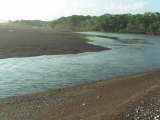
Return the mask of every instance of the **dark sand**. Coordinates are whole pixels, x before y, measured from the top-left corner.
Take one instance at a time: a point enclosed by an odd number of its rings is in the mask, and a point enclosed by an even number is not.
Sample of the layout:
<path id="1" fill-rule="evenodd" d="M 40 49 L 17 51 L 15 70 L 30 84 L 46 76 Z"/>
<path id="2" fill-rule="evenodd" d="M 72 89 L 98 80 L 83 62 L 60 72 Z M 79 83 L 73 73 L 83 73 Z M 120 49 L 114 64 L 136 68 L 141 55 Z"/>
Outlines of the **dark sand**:
<path id="1" fill-rule="evenodd" d="M 92 52 L 104 50 L 108 49 L 99 46 L 93 45 L 86 43 L 86 40 L 79 35 L 77 34 L 71 33 L 45 32 L 45 29 L 44 32 L 36 30 L 30 30 L 10 28 L 0 28 L 0 58 L 22 57 L 37 56 L 43 55 L 68 54 L 86 52 Z"/>
<path id="2" fill-rule="evenodd" d="M 121 117 L 115 117 L 120 116 L 120 112 L 121 113 L 128 110 L 128 106 L 130 102 L 135 102 L 141 99 L 145 96 L 149 95 L 153 91 L 158 91 L 160 88 L 160 70 L 155 71 L 143 73 L 122 77 L 113 78 L 90 83 L 83 84 L 77 86 L 64 88 L 46 92 L 30 95 L 25 95 L 16 97 L 12 97 L 3 99 L 0 99 L 0 120 L 121 120 Z M 125 119 L 128 120 L 133 120 L 131 119 Z M 134 110 L 134 105 L 132 107 Z"/>

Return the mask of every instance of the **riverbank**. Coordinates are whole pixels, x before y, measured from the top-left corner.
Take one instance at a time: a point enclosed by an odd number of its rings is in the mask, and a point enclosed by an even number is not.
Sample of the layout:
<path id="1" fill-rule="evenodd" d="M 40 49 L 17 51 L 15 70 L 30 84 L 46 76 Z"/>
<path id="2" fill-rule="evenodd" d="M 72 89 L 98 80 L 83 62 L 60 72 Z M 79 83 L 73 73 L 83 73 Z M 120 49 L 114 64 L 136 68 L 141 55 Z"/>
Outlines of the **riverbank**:
<path id="1" fill-rule="evenodd" d="M 10 27 L 12 28 L 0 28 L 0 59 L 4 58 L 21 57 L 39 56 L 42 55 L 51 55 L 68 54 L 72 54 L 86 52 L 92 52 L 106 50 L 109 48 L 106 48 L 94 45 L 88 44 L 84 38 L 77 34 L 72 33 L 56 32 L 46 32 L 45 29 L 41 30 L 42 31 L 35 30 L 31 28 L 26 29 L 22 29 L 18 28 L 19 29 L 14 28 Z"/>
<path id="2" fill-rule="evenodd" d="M 110 120 L 114 118 L 122 112 L 126 111 L 128 105 L 131 101 L 135 101 L 139 99 L 153 91 L 157 91 L 160 86 L 160 71 L 159 70 L 155 71 L 137 74 L 128 76 L 120 77 L 89 83 L 84 84 L 76 86 L 64 88 L 46 92 L 36 94 L 28 95 L 24 95 L 16 97 L 12 97 L 3 99 L 0 99 L 0 118 L 4 120 L 60 120 Z"/>
<path id="3" fill-rule="evenodd" d="M 129 102 L 126 108 L 128 108 L 122 112 L 115 117 L 114 120 L 159 120 L 160 118 L 160 87 L 157 87 L 150 91 L 145 95 L 144 96 L 139 98 L 138 100 Z"/>

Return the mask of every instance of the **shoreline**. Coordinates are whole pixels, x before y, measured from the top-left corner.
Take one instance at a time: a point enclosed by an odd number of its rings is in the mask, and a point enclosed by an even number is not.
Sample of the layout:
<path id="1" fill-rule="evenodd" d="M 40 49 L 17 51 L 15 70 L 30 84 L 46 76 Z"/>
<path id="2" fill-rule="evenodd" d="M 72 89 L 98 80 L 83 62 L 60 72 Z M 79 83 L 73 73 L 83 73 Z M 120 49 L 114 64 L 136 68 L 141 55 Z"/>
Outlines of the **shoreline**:
<path id="1" fill-rule="evenodd" d="M 146 72 L 122 77 L 110 78 L 105 80 L 101 80 L 89 83 L 85 83 L 80 85 L 53 90 L 45 92 L 34 94 L 23 95 L 14 97 L 4 98 L 0 99 L 0 117 L 4 120 L 10 119 L 15 120 L 21 119 L 22 120 L 59 120 L 57 119 L 66 120 L 106 120 L 111 120 L 112 117 L 117 115 L 122 112 L 126 109 L 127 105 L 130 101 L 135 101 L 140 98 L 146 95 L 152 91 L 160 88 L 160 70 L 156 70 L 154 71 Z"/>
<path id="2" fill-rule="evenodd" d="M 41 31 L 28 30 L 24 30 L 12 28 L 3 29 L 5 28 L 0 28 L 0 59 L 19 57 L 29 57 L 45 55 L 57 55 L 70 54 L 74 54 L 86 52 L 94 52 L 106 50 L 108 50 L 111 48 L 107 48 L 96 45 L 90 44 L 86 42 L 87 40 L 80 35 L 75 33 L 46 32 Z"/>

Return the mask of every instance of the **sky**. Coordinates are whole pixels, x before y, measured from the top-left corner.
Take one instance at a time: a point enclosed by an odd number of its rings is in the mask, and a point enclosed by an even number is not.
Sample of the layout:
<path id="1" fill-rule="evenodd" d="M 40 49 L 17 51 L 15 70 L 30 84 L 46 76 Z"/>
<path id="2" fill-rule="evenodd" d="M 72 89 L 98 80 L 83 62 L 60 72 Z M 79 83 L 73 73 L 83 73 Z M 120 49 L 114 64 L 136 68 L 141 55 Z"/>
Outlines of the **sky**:
<path id="1" fill-rule="evenodd" d="M 63 16 L 80 15 L 90 15 L 97 16 L 102 15 L 107 13 L 114 14 L 132 13 L 134 14 L 138 13 L 151 12 L 160 12 L 160 0 L 0 0 L 0 20 L 18 20 L 22 19 L 29 20 L 38 19 L 47 21 L 49 20 L 53 20 L 59 18 Z"/>

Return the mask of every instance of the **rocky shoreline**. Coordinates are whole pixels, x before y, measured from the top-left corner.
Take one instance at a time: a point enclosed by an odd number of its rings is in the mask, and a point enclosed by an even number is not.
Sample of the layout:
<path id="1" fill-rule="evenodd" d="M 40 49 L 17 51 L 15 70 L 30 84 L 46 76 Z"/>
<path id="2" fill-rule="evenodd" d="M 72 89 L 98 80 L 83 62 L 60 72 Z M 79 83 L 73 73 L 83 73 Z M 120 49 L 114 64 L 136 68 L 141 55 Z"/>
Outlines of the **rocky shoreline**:
<path id="1" fill-rule="evenodd" d="M 160 89 L 159 87 L 155 89 L 154 90 L 149 92 L 148 94 L 137 100 L 133 102 L 129 102 L 127 106 L 127 110 L 126 110 L 118 115 L 117 116 L 117 117 L 113 119 L 118 120 L 160 120 Z"/>
<path id="2" fill-rule="evenodd" d="M 25 95 L 0 99 L 0 118 L 3 120 L 113 120 L 111 119 L 118 120 L 143 120 L 148 120 L 148 115 L 151 120 L 157 120 L 159 116 L 159 99 L 160 91 L 159 93 L 160 87 L 160 71 L 158 70 L 156 71 L 146 72 L 133 75 L 102 80 L 95 82 L 87 83 L 76 86 L 58 89 L 40 93 L 34 94 Z"/>

